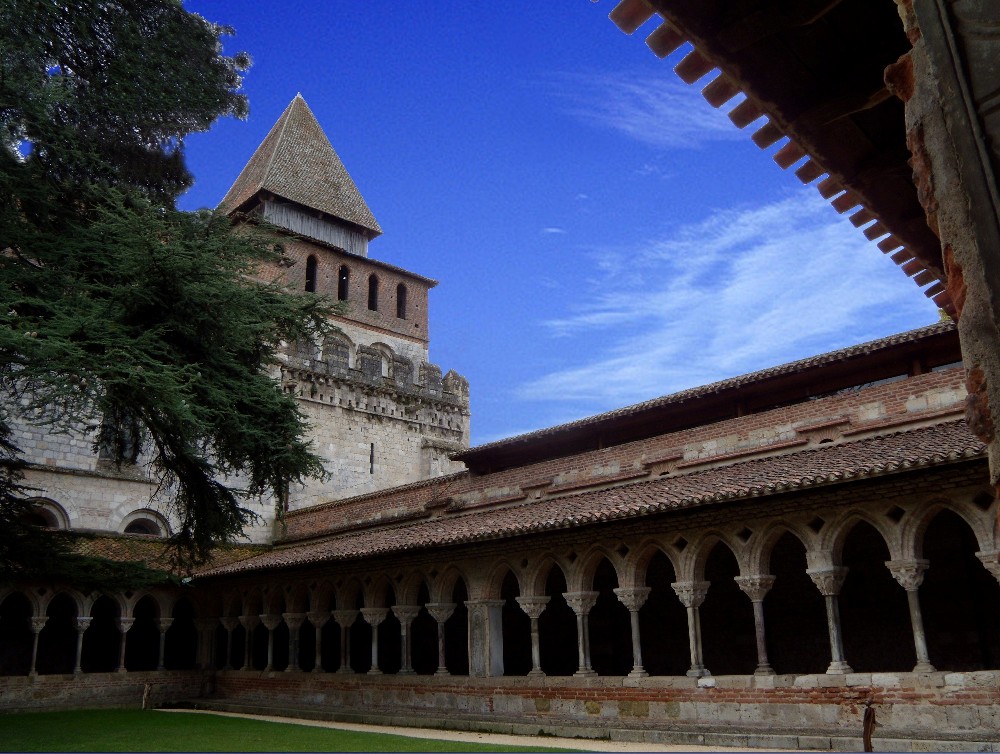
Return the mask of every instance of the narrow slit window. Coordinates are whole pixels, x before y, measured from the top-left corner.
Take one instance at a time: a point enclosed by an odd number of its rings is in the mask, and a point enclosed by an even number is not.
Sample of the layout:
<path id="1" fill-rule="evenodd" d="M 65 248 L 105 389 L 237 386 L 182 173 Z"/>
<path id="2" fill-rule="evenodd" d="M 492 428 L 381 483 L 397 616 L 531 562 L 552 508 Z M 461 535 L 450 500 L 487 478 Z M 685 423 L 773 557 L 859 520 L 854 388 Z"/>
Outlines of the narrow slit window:
<path id="1" fill-rule="evenodd" d="M 397 318 L 404 319 L 406 318 L 407 310 L 407 288 L 401 283 L 397 285 L 396 296 L 396 308 Z"/>
<path id="2" fill-rule="evenodd" d="M 372 311 L 378 311 L 379 283 L 377 276 L 371 275 L 368 282 L 368 309 Z"/>
<path id="3" fill-rule="evenodd" d="M 374 474 L 374 443 L 370 443 L 370 456 L 369 460 L 370 464 L 370 474 Z"/>
<path id="4" fill-rule="evenodd" d="M 345 266 L 341 266 L 339 270 L 338 279 L 338 292 L 337 297 L 339 301 L 344 301 L 348 300 L 348 294 L 350 273 L 348 268 Z"/>
<path id="5" fill-rule="evenodd" d="M 317 278 L 317 257 L 311 254 L 307 259 L 306 267 L 305 286 L 305 292 L 316 292 Z"/>

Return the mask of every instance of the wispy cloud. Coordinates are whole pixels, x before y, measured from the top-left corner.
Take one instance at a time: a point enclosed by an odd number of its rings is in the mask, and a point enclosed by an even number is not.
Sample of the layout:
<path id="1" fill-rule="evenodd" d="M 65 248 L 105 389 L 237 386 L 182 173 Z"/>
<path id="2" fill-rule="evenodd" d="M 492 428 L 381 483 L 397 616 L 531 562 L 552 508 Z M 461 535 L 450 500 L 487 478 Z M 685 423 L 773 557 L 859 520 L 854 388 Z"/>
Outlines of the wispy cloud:
<path id="1" fill-rule="evenodd" d="M 593 252 L 593 290 L 566 316 L 543 323 L 550 335 L 579 340 L 587 359 L 577 367 L 552 372 L 519 387 L 520 399 L 581 402 L 590 412 L 604 410 L 781 363 L 935 321 L 935 311 L 910 280 L 812 190 L 805 187 L 782 201 L 749 209 L 720 211 L 707 219 L 635 249 L 604 249 Z"/>
<path id="2" fill-rule="evenodd" d="M 564 228 L 558 227 L 546 227 L 541 229 L 541 234 L 565 234 L 566 232 Z"/>
<path id="3" fill-rule="evenodd" d="M 718 110 L 710 106 L 700 94 L 700 87 L 685 85 L 671 71 L 659 76 L 638 76 L 634 73 L 620 74 L 598 74 L 564 73 L 553 78 L 555 96 L 563 101 L 571 114 L 587 122 L 617 131 L 633 139 L 661 148 L 695 148 L 714 141 L 746 138 L 725 116 L 726 108 Z"/>

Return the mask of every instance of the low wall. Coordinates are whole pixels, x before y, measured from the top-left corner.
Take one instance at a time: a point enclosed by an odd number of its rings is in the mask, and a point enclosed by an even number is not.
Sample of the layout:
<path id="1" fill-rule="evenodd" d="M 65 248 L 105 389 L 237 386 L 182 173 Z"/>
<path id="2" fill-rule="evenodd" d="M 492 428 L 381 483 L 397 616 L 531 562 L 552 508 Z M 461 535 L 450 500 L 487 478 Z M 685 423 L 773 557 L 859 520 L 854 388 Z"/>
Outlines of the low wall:
<path id="1" fill-rule="evenodd" d="M 877 725 L 874 736 L 875 751 L 1000 751 L 1000 672 L 783 676 L 766 677 L 730 676 L 701 679 L 656 677 L 638 680 L 618 677 L 586 679 L 552 677 L 544 679 L 342 675 L 230 671 L 217 673 L 215 694 L 199 706 L 361 722 L 424 726 L 536 735 L 542 734 L 655 742 L 780 748 L 862 750 L 862 718 L 869 699 L 874 706 Z"/>
<path id="2" fill-rule="evenodd" d="M 179 700 L 200 697 L 210 691 L 210 676 L 198 671 L 153 671 L 149 672 L 63 674 L 28 676 L 0 676 L 0 713 L 10 713 L 105 707 L 112 708 L 141 708 L 147 685 L 149 685 L 149 706 L 158 706 Z"/>

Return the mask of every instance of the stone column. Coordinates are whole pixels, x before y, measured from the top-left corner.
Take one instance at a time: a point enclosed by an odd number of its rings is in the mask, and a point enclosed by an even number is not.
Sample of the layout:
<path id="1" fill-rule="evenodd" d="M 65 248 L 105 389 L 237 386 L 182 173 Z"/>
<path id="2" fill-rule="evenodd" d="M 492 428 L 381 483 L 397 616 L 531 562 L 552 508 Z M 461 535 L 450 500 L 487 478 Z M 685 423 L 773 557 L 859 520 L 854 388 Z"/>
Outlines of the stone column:
<path id="1" fill-rule="evenodd" d="M 589 613 L 596 602 L 599 592 L 593 591 L 586 592 L 564 593 L 564 598 L 575 614 L 577 619 L 577 629 L 579 668 L 573 675 L 577 677 L 589 677 L 597 675 L 591 666 L 589 638 Z"/>
<path id="2" fill-rule="evenodd" d="M 751 599 L 753 607 L 758 664 L 754 674 L 760 676 L 773 675 L 774 671 L 769 663 L 767 654 L 763 602 L 766 595 L 773 586 L 775 579 L 773 575 L 736 576 L 735 580 L 740 589 Z"/>
<path id="3" fill-rule="evenodd" d="M 698 582 L 690 581 L 688 582 L 675 582 L 671 585 L 680 600 L 687 610 L 689 634 L 689 646 L 691 661 L 691 667 L 685 674 L 690 677 L 703 677 L 711 674 L 704 665 L 699 609 L 707 594 L 710 582 L 704 581 Z"/>
<path id="4" fill-rule="evenodd" d="M 232 643 L 231 639 L 233 630 L 240 624 L 240 619 L 232 616 L 226 616 L 219 619 L 226 632 L 225 663 L 222 670 L 233 670 L 231 657 L 232 651 Z M 247 644 L 249 644 L 249 637 L 247 637 Z"/>
<path id="5" fill-rule="evenodd" d="M 639 620 L 639 611 L 647 599 L 651 591 L 651 587 L 633 587 L 629 588 L 617 588 L 613 590 L 621 603 L 629 610 L 631 623 L 631 634 L 633 661 L 633 668 L 627 677 L 636 678 L 646 677 L 650 674 L 644 669 L 642 661 L 641 642 Z"/>
<path id="6" fill-rule="evenodd" d="M 401 626 L 401 667 L 398 674 L 413 674 L 412 661 L 412 643 L 410 633 L 410 627 L 413 621 L 420 611 L 421 606 L 394 605 L 391 609 L 399 621 Z"/>
<path id="7" fill-rule="evenodd" d="M 437 623 L 438 653 L 438 667 L 434 675 L 449 675 L 446 664 L 445 623 L 452 615 L 456 607 L 456 603 L 429 603 L 425 605 L 430 615 L 434 618 Z"/>
<path id="8" fill-rule="evenodd" d="M 268 672 L 273 671 L 273 642 L 274 636 L 273 632 L 281 622 L 282 618 L 280 614 L 262 614 L 259 617 L 262 624 L 264 625 L 268 632 L 267 662 L 263 672 Z"/>
<path id="9" fill-rule="evenodd" d="M 120 646 L 118 667 L 117 672 L 122 673 L 126 672 L 125 664 L 126 642 L 127 633 L 134 623 L 134 618 L 118 618 L 117 623 L 117 627 L 120 633 Z"/>
<path id="10" fill-rule="evenodd" d="M 92 621 L 92 617 L 76 617 L 77 642 L 75 664 L 73 672 L 77 676 L 82 673 L 82 654 L 84 633 L 89 627 Z"/>
<path id="11" fill-rule="evenodd" d="M 200 618 L 195 621 L 198 632 L 198 649 L 197 654 L 199 667 L 204 670 L 213 670 L 217 667 L 215 647 L 215 631 L 218 621 L 214 618 Z"/>
<path id="12" fill-rule="evenodd" d="M 252 670 L 252 654 L 253 634 L 254 630 L 260 623 L 259 617 L 255 615 L 240 615 L 239 622 L 244 626 L 246 635 L 244 653 L 244 662 L 241 670 Z"/>
<path id="13" fill-rule="evenodd" d="M 306 613 L 283 613 L 282 616 L 289 629 L 289 662 L 285 672 L 297 672 L 300 670 L 299 665 L 299 632 L 306 617 Z"/>
<path id="14" fill-rule="evenodd" d="M 536 677 L 544 677 L 545 675 L 540 666 L 540 649 L 539 618 L 550 600 L 550 596 L 527 596 L 516 598 L 517 603 L 530 619 L 531 631 L 531 643 L 532 667 L 527 676 Z"/>
<path id="15" fill-rule="evenodd" d="M 467 600 L 465 604 L 468 610 L 469 672 L 471 677 L 496 677 L 504 675 L 502 609 L 506 600 Z"/>
<path id="16" fill-rule="evenodd" d="M 371 667 L 367 673 L 376 675 L 382 673 L 378 663 L 378 627 L 388 615 L 388 608 L 365 607 L 361 609 L 361 614 L 365 621 L 370 625 L 372 630 L 371 649 Z"/>
<path id="17" fill-rule="evenodd" d="M 350 664 L 350 653 L 349 632 L 359 613 L 357 609 L 350 610 L 344 609 L 331 611 L 335 621 L 341 627 L 340 642 L 340 665 L 337 671 L 338 674 L 350 674 L 354 672 Z"/>
<path id="18" fill-rule="evenodd" d="M 913 672 L 934 672 L 935 668 L 930 662 L 919 600 L 919 588 L 922 583 L 925 572 L 929 566 L 929 561 L 925 559 L 915 559 L 913 560 L 895 560 L 887 561 L 886 565 L 894 578 L 906 591 L 916 656 L 917 660 Z"/>
<path id="19" fill-rule="evenodd" d="M 159 653 L 157 670 L 165 670 L 165 666 L 164 662 L 165 656 L 165 642 L 166 634 L 173 622 L 173 618 L 167 618 L 158 620 L 159 636 Z"/>
<path id="20" fill-rule="evenodd" d="M 328 621 L 331 616 L 331 612 L 321 611 L 313 611 L 306 614 L 306 616 L 313 627 L 315 631 L 315 656 L 313 673 L 324 673 L 322 655 L 322 628 Z"/>
<path id="21" fill-rule="evenodd" d="M 840 622 L 838 597 L 848 570 L 846 567 L 830 567 L 818 569 L 807 569 L 807 573 L 825 598 L 828 623 L 828 630 L 831 649 L 831 662 L 826 672 L 828 674 L 845 674 L 853 672 L 844 657 Z"/>
<path id="22" fill-rule="evenodd" d="M 30 627 L 33 634 L 33 641 L 31 661 L 29 676 L 33 677 L 37 675 L 36 667 L 39 638 L 40 633 L 48 620 L 47 616 L 35 617 L 30 618 Z"/>

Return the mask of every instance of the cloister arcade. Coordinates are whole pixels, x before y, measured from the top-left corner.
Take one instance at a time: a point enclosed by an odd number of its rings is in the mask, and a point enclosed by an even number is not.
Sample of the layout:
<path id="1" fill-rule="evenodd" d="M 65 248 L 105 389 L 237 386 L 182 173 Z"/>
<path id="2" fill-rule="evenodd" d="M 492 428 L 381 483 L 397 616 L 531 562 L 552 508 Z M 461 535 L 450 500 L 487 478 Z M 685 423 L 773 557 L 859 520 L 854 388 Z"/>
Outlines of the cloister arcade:
<path id="1" fill-rule="evenodd" d="M 0 666 L 6 675 L 206 668 L 255 671 L 535 676 L 664 676 L 747 675 L 1000 669 L 1000 560 L 993 533 L 995 503 L 986 493 L 965 501 L 934 499 L 915 505 L 887 502 L 875 513 L 870 506 L 635 538 L 608 538 L 583 549 L 565 546 L 519 551 L 515 542 L 502 557 L 429 561 L 416 569 L 291 575 L 252 584 L 220 582 L 200 588 L 194 597 L 165 592 L 91 595 L 45 589 L 10 591 L 0 596 Z"/>

